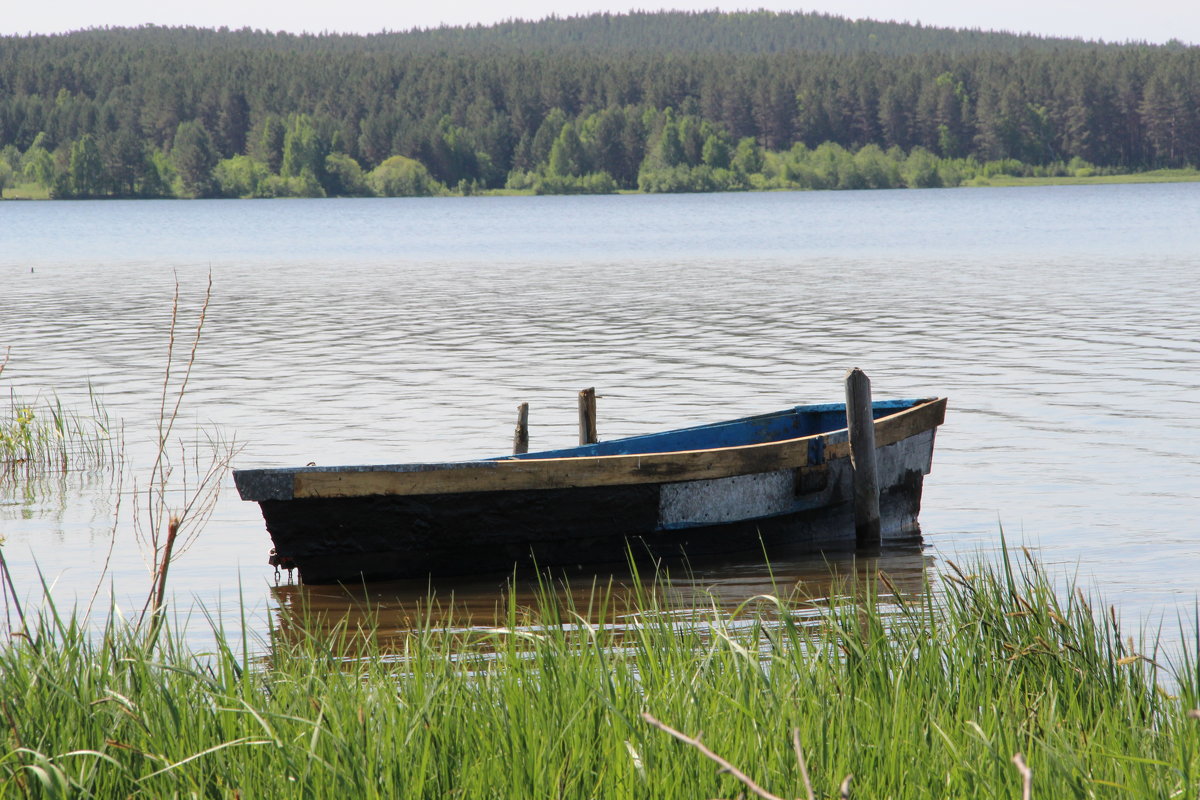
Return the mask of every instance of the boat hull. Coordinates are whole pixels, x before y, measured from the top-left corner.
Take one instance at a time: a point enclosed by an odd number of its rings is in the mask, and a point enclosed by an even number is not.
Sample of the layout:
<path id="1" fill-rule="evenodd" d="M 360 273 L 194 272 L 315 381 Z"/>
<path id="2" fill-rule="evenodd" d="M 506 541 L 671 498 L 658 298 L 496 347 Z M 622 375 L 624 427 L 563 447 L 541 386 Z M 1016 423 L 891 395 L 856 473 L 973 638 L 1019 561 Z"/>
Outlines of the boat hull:
<path id="1" fill-rule="evenodd" d="M 502 460 L 472 476 L 480 461 L 443 469 L 366 468 L 356 471 L 249 471 L 235 475 L 244 496 L 255 493 L 281 563 L 298 568 L 303 582 L 322 583 L 504 571 L 523 564 L 554 565 L 596 564 L 640 556 L 697 558 L 750 551 L 786 555 L 854 544 L 853 476 L 845 430 L 784 441 L 707 451 L 711 458 L 690 453 L 642 455 L 637 463 L 616 463 L 631 456 L 571 459 L 538 485 L 537 472 L 565 459 Z M 944 399 L 875 420 L 882 540 L 893 541 L 917 537 L 923 477 L 930 471 L 936 429 L 944 414 Z M 659 455 L 678 456 L 670 468 L 653 461 Z M 441 491 L 446 485 L 468 490 Z"/>

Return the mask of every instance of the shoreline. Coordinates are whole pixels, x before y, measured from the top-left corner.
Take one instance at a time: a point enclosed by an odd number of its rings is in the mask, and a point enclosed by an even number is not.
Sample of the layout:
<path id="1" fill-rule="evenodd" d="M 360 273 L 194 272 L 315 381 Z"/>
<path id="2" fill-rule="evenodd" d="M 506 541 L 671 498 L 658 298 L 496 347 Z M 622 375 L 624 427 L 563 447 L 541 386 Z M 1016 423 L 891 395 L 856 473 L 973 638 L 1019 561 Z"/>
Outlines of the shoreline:
<path id="1" fill-rule="evenodd" d="M 1200 169 L 1163 169 L 1140 172 L 1109 175 L 1038 177 L 1022 177 L 1003 175 L 974 178 L 952 187 L 936 187 L 946 189 L 1006 188 L 1044 186 L 1176 183 L 1200 182 Z M 45 188 L 22 184 L 15 187 L 8 187 L 0 191 L 0 201 L 32 201 L 58 199 L 83 200 L 165 200 L 216 199 L 269 200 L 298 198 L 249 198 L 112 197 L 78 198 L 51 198 Z M 460 197 L 475 196 L 498 197 L 521 196 L 537 196 L 533 189 L 507 189 L 501 188 L 464 194 L 452 193 L 440 196 Z M 832 189 L 781 188 L 752 189 L 747 192 L 812 191 L 895 191 L 895 189 L 864 189 L 854 190 Z M 657 193 L 631 189 L 607 193 L 617 195 L 645 195 Z M 718 192 L 693 192 L 698 195 Z M 331 198 L 302 198 L 307 199 L 335 199 Z M 556 196 L 551 193 L 541 196 Z"/>

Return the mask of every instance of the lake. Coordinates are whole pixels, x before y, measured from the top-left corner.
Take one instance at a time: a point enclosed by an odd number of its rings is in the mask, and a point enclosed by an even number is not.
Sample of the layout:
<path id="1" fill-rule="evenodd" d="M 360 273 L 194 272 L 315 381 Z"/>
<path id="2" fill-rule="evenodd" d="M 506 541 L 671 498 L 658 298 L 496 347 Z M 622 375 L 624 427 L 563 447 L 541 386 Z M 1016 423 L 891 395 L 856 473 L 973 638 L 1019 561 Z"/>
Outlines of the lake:
<path id="1" fill-rule="evenodd" d="M 153 457 L 176 285 L 180 294 L 173 381 L 180 376 L 210 274 L 213 292 L 173 442 L 172 498 L 185 497 L 184 453 L 203 454 L 213 432 L 241 443 L 236 466 L 372 463 L 482 457 L 509 451 L 517 403 L 530 402 L 531 447 L 541 449 L 575 443 L 577 390 L 597 386 L 601 439 L 841 398 L 844 371 L 858 365 L 871 376 L 876 398 L 944 395 L 951 399 L 922 504 L 923 551 L 888 555 L 857 568 L 902 570 L 916 585 L 930 564 L 996 552 L 1002 536 L 1099 591 L 1128 617 L 1168 625 L 1195 601 L 1200 544 L 1200 183 L 947 190 L 646 196 L 228 201 L 11 202 L 0 204 L 0 358 L 10 350 L 0 387 L 25 399 L 56 393 L 69 406 L 86 409 L 89 383 L 123 427 L 126 469 L 0 482 L 0 535 L 15 584 L 31 598 L 41 595 L 40 572 L 60 602 L 86 602 L 98 585 L 123 610 L 141 608 L 149 578 L 133 531 L 145 525 L 145 490 Z M 209 522 L 171 571 L 176 604 L 231 616 L 243 601 L 256 621 L 296 601 L 296 589 L 274 590 L 267 535 L 256 505 L 239 501 L 228 477 Z M 696 577 L 730 595 L 762 590 L 761 564 Z M 818 581 L 826 562 L 819 557 L 781 570 L 790 581 Z M 450 588 L 486 605 L 497 583 Z"/>

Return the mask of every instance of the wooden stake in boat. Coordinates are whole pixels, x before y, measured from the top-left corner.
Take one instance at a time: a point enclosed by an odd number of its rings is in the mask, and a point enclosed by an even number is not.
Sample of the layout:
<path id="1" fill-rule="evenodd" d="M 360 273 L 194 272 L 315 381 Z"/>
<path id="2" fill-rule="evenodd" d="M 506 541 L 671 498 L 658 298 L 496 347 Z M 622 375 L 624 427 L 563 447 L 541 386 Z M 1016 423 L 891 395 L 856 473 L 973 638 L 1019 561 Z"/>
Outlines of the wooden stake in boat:
<path id="1" fill-rule="evenodd" d="M 853 479 L 855 522 L 857 544 L 861 546 L 878 545 L 881 530 L 878 479 L 870 380 L 860 368 L 853 368 L 845 376 L 847 429 L 849 433 L 850 455 Z"/>
<path id="2" fill-rule="evenodd" d="M 528 452 L 529 442 L 528 419 L 528 411 L 529 407 L 528 403 L 521 403 L 518 407 L 518 412 L 516 425 L 514 434 L 513 449 L 513 454 L 524 454 Z"/>
<path id="3" fill-rule="evenodd" d="M 598 442 L 596 419 L 596 402 L 595 387 L 590 387 L 579 392 L 579 445 L 592 444 Z"/>

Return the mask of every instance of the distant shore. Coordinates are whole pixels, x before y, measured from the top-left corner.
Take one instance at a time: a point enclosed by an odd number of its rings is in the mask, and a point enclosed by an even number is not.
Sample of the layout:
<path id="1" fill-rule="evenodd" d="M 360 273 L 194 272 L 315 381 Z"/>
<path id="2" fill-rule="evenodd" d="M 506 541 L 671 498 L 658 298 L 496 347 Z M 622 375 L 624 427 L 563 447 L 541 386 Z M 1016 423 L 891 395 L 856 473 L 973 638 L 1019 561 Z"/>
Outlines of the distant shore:
<path id="1" fill-rule="evenodd" d="M 1200 169 L 1165 169 L 1113 175 L 1039 177 L 1020 177 L 1004 175 L 995 175 L 989 178 L 980 177 L 965 182 L 958 187 L 942 187 L 947 188 L 983 188 L 1067 185 L 1130 184 L 1200 182 Z M 36 184 L 21 184 L 16 186 L 3 188 L 2 200 L 50 200 L 48 190 Z M 536 193 L 532 190 L 495 189 L 476 192 L 477 196 L 531 196 Z M 768 189 L 764 191 L 840 191 L 835 189 L 823 190 L 799 189 Z M 613 194 L 631 195 L 649 193 L 636 190 L 621 190 Z"/>

